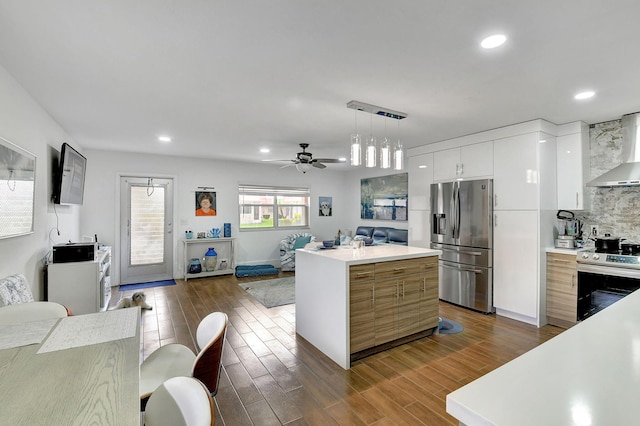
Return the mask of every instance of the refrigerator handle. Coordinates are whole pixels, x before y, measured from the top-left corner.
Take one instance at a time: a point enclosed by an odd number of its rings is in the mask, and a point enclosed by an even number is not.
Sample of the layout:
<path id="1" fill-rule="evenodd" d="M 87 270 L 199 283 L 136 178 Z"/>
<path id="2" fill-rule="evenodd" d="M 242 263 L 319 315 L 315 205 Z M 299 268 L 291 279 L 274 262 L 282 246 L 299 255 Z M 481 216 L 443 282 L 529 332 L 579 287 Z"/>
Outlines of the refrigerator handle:
<path id="1" fill-rule="evenodd" d="M 451 191 L 451 195 L 449 211 L 451 215 L 451 221 L 450 219 L 451 224 L 452 238 L 456 238 L 456 220 L 455 199 L 455 183 L 454 186 L 452 193 Z"/>
<path id="2" fill-rule="evenodd" d="M 454 192 L 455 196 L 455 227 L 456 231 L 454 237 L 455 238 L 459 238 L 460 236 L 460 219 L 461 221 L 460 214 L 460 195 L 459 191 L 460 185 L 458 182 L 457 184 Z"/>

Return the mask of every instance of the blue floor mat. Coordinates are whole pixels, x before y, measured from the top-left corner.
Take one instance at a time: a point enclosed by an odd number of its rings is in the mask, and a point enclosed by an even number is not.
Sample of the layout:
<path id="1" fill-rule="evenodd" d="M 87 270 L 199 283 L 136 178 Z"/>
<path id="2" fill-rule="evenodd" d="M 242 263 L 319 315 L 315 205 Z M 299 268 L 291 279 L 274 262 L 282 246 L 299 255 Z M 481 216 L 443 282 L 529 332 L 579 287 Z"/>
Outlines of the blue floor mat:
<path id="1" fill-rule="evenodd" d="M 174 285 L 176 284 L 175 280 L 171 279 L 172 280 L 167 280 L 147 282 L 128 284 L 119 286 L 119 291 L 135 290 L 147 288 L 166 286 Z"/>

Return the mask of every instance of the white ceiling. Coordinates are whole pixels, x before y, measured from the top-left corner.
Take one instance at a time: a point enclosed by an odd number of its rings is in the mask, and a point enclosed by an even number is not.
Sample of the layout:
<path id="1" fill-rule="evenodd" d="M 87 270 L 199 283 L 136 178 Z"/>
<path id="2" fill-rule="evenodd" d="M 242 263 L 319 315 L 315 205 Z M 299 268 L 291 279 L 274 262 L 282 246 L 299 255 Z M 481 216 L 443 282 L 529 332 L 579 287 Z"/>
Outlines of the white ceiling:
<path id="1" fill-rule="evenodd" d="M 354 128 L 355 111 L 345 107 L 353 99 L 408 113 L 399 125 L 393 118 L 386 121 L 388 135 L 395 138 L 399 132 L 407 148 L 542 117 L 557 124 L 580 120 L 594 124 L 640 110 L 640 65 L 638 23 L 640 4 L 637 0 L 549 0 L 523 1 L 489 0 L 234 0 L 55 0 L 0 0 L 0 64 L 62 125 L 80 147 L 254 161 L 269 158 L 293 158 L 300 142 L 307 142 L 316 157 L 348 156 L 348 139 Z M 360 133 L 368 134 L 371 121 L 376 135 L 384 135 L 384 118 L 360 112 L 357 119 Z M 490 51 L 479 48 L 481 39 L 499 31 L 510 38 L 503 47 Z M 572 95 L 587 88 L 596 91 L 596 97 L 578 103 Z M 169 145 L 156 141 L 161 133 L 175 138 Z M 260 147 L 272 148 L 271 154 L 260 154 Z"/>

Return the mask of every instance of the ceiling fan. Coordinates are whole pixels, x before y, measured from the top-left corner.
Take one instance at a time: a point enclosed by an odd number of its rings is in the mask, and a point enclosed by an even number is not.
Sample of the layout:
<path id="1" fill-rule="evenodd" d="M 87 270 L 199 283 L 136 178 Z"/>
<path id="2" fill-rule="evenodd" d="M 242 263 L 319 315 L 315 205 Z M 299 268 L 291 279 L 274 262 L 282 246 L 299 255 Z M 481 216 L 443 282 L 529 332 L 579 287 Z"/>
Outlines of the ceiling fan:
<path id="1" fill-rule="evenodd" d="M 299 145 L 302 149 L 302 151 L 297 153 L 295 159 L 287 160 L 262 160 L 265 161 L 286 161 L 291 163 L 281 167 L 287 167 L 295 165 L 300 172 L 305 173 L 312 167 L 323 169 L 327 166 L 323 163 L 344 163 L 347 161 L 343 159 L 338 159 L 320 158 L 314 159 L 311 152 L 305 151 L 309 147 L 309 143 L 300 143 Z"/>

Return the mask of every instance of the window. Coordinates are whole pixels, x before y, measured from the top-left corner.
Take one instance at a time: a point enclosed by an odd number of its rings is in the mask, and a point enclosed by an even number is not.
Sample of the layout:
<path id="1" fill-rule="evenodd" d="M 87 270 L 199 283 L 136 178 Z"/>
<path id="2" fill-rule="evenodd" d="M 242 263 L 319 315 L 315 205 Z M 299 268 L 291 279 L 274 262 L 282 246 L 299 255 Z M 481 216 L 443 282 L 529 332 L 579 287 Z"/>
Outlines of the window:
<path id="1" fill-rule="evenodd" d="M 260 229 L 309 228 L 310 193 L 308 188 L 275 187 L 269 186 L 239 185 L 239 196 L 240 230 Z"/>

